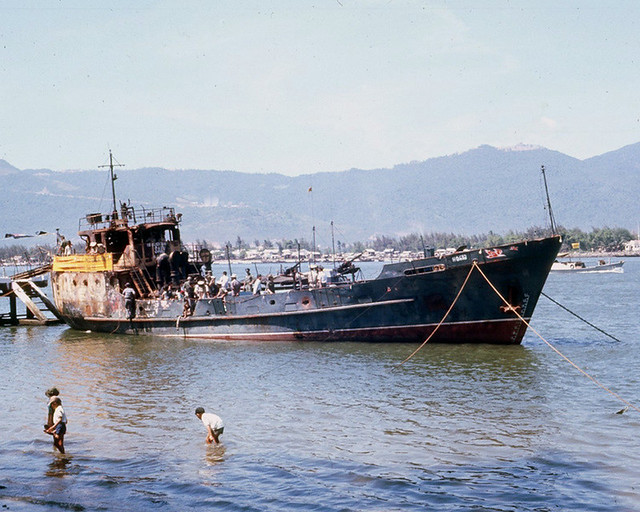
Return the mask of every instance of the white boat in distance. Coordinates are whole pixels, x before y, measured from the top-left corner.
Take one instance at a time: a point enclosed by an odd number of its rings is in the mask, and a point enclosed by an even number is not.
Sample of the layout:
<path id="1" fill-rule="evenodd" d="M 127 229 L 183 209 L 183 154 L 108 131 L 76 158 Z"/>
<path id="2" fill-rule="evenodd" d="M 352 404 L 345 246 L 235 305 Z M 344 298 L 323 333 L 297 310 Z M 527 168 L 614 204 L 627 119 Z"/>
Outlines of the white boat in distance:
<path id="1" fill-rule="evenodd" d="M 611 262 L 607 263 L 606 261 L 601 259 L 594 265 L 587 265 L 582 261 L 563 261 L 555 260 L 553 263 L 550 271 L 554 273 L 623 273 L 624 271 L 623 267 L 624 261 Z"/>

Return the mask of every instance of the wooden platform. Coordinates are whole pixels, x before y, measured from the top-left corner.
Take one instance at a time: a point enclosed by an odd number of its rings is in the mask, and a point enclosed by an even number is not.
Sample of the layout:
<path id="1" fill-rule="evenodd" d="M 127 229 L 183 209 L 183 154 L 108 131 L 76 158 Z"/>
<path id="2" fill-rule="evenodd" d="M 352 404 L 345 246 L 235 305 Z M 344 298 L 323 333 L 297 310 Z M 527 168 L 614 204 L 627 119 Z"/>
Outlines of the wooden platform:
<path id="1" fill-rule="evenodd" d="M 0 296 L 8 299 L 10 303 L 9 313 L 0 314 L 0 325 L 37 325 L 44 326 L 60 324 L 64 322 L 56 307 L 41 289 L 43 281 L 38 279 L 38 283 L 34 282 L 35 277 L 47 271 L 43 266 L 40 273 L 35 273 L 31 271 L 29 276 L 21 275 L 12 277 L 9 281 L 5 279 L 3 285 L 4 294 Z M 24 303 L 27 311 L 23 314 L 18 314 L 17 299 Z M 53 314 L 53 318 L 44 314 L 48 312 Z"/>

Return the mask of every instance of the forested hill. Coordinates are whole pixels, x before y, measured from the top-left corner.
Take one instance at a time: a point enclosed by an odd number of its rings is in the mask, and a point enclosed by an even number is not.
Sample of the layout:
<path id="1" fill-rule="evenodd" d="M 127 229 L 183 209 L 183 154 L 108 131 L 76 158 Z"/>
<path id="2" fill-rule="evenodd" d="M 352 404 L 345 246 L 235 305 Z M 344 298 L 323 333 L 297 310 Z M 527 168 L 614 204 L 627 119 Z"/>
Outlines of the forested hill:
<path id="1" fill-rule="evenodd" d="M 544 225 L 547 221 L 540 166 L 546 167 L 553 209 L 559 224 L 588 230 L 593 227 L 614 226 L 635 229 L 640 219 L 640 147 L 639 143 L 582 161 L 546 148 L 521 147 L 506 149 L 484 146 L 462 153 L 397 165 L 391 169 L 352 170 L 290 177 L 278 174 L 254 174 L 213 170 L 119 169 L 116 187 L 119 200 L 131 200 L 132 206 L 175 206 L 183 215 L 182 232 L 186 240 L 205 239 L 214 242 L 236 241 L 238 235 L 245 240 L 312 238 L 312 226 L 316 226 L 318 245 L 331 244 L 330 223 L 334 220 L 336 239 L 346 242 L 364 240 L 376 234 L 395 236 L 412 232 L 428 233 L 442 231 L 466 234 L 523 230 L 533 225 Z M 90 212 L 110 212 L 111 201 L 107 170 L 55 172 L 47 169 L 21 170 L 0 159 L 0 174 L 3 183 L 1 233 L 60 229 L 68 235 L 75 236 L 79 218 Z M 126 163 L 126 154 L 117 156 Z"/>

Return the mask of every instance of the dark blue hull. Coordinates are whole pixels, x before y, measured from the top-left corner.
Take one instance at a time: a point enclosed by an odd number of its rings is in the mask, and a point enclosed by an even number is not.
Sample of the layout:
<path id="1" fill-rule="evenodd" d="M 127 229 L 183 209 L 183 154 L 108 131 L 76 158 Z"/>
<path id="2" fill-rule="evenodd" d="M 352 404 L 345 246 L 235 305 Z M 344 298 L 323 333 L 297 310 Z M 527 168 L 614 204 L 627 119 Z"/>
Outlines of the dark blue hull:
<path id="1" fill-rule="evenodd" d="M 434 342 L 473 342 L 511 344 L 520 343 L 527 328 L 513 311 L 509 310 L 478 269 L 471 266 L 474 261 L 503 297 L 526 319 L 530 319 L 551 267 L 561 245 L 559 236 L 486 249 L 458 252 L 440 259 L 434 257 L 408 262 L 385 265 L 377 278 L 354 283 L 346 282 L 324 288 L 283 291 L 275 294 L 255 296 L 248 294 L 224 299 L 203 299 L 198 301 L 191 316 L 182 317 L 183 302 L 148 299 L 138 301 L 138 315 L 131 323 L 126 319 L 123 305 L 118 302 L 110 308 L 102 308 L 98 314 L 85 304 L 62 300 L 59 306 L 68 323 L 77 329 L 124 333 L 145 332 L 161 335 L 226 340 L 283 340 L 405 342 L 421 342 L 434 331 L 454 301 L 455 305 L 433 337 Z M 471 274 L 456 302 L 456 297 L 471 270 Z"/>

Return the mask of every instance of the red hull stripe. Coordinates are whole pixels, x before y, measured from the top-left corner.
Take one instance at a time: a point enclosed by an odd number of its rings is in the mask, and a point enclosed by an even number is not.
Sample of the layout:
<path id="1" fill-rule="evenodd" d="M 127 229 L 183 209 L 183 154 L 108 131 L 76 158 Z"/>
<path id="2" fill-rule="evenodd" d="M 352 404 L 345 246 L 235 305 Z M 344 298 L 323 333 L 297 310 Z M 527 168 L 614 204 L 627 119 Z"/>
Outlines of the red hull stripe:
<path id="1" fill-rule="evenodd" d="M 343 329 L 331 331 L 322 330 L 298 332 L 294 331 L 248 333 L 192 334 L 187 331 L 179 334 L 153 334 L 159 336 L 198 339 L 207 339 L 225 341 L 299 341 L 303 340 L 312 341 L 352 340 L 391 341 L 423 341 L 434 329 L 437 324 L 413 326 L 396 326 L 354 329 Z M 514 343 L 519 343 L 524 333 L 524 324 L 518 319 L 505 320 L 460 322 L 443 324 L 431 341 L 447 341 L 501 343 L 509 344 Z"/>

